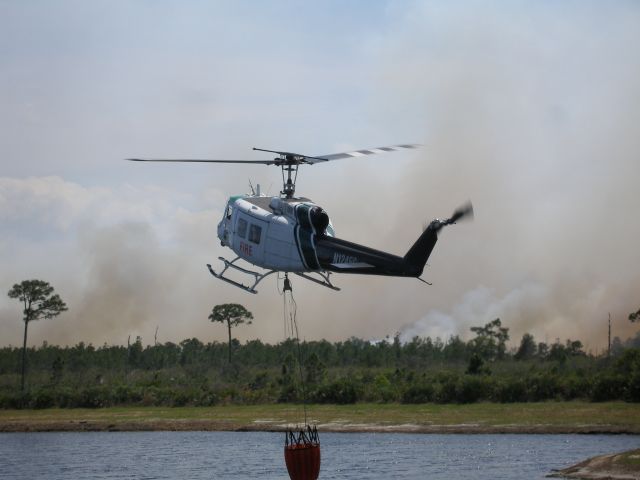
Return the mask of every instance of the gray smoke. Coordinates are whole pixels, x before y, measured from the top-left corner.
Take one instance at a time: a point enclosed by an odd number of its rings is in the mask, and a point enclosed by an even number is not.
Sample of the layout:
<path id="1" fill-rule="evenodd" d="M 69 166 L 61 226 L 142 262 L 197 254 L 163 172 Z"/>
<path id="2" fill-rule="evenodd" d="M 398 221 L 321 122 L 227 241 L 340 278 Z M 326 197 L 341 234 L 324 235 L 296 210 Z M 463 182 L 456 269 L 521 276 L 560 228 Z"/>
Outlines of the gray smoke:
<path id="1" fill-rule="evenodd" d="M 242 156 L 247 143 L 315 154 L 403 142 L 423 142 L 424 148 L 413 154 L 346 160 L 301 169 L 297 193 L 311 198 L 327 210 L 340 237 L 403 255 L 430 219 L 446 217 L 468 198 L 475 204 L 476 221 L 445 228 L 423 275 L 433 286 L 409 279 L 332 276 L 342 291 L 337 293 L 293 277 L 302 336 L 308 339 L 381 338 L 390 335 L 470 336 L 469 328 L 500 317 L 516 343 L 525 331 L 541 340 L 580 338 L 594 351 L 605 347 L 607 313 L 612 313 L 615 334 L 626 338 L 638 329 L 625 318 L 640 306 L 640 265 L 637 181 L 640 176 L 640 59 L 633 48 L 640 43 L 640 10 L 633 2 L 603 6 L 598 3 L 492 6 L 477 2 L 460 6 L 425 1 L 389 5 L 385 13 L 388 23 L 347 38 L 349 75 L 340 78 L 330 62 L 305 53 L 303 42 L 295 46 L 254 44 L 248 57 L 277 61 L 281 49 L 294 48 L 282 70 L 296 75 L 259 76 L 236 60 L 198 62 L 196 49 L 179 76 L 146 95 L 146 85 L 112 87 L 135 114 L 151 111 L 154 118 L 123 126 L 113 134 L 118 146 L 94 133 L 78 140 L 111 170 L 113 159 L 145 154 Z M 237 329 L 238 338 L 277 342 L 283 338 L 282 300 L 273 277 L 262 284 L 256 297 L 211 278 L 204 265 L 234 253 L 219 246 L 214 230 L 226 196 L 246 190 L 246 177 L 278 191 L 279 172 L 264 169 L 187 170 L 169 167 L 132 170 L 118 165 L 132 180 L 113 187 L 94 188 L 64 177 L 1 178 L 0 186 L 0 278 L 6 289 L 23 278 L 42 278 L 54 284 L 71 309 L 61 317 L 34 325 L 29 336 L 33 343 L 124 343 L 129 334 L 151 344 L 157 326 L 160 342 L 191 337 L 225 340 L 225 330 L 208 322 L 207 315 L 216 303 L 242 302 L 257 317 L 253 325 Z M 19 304 L 0 300 L 0 337 L 4 344 L 21 342 Z M 56 93 L 72 103 L 77 90 L 90 100 L 105 73 L 96 67 L 97 79 L 65 92 L 68 79 L 56 76 Z M 53 142 L 31 145 L 34 158 L 49 157 L 49 143 L 58 156 L 81 165 L 85 158 Z M 78 104 L 76 114 L 102 133 L 128 114 L 105 107 L 104 125 L 93 123 Z M 294 69 L 308 57 L 314 57 L 313 69 Z M 140 71 L 139 77 L 161 79 L 156 71 Z M 29 171 L 50 171 L 34 161 Z M 13 155 L 23 147 L 8 140 Z M 255 98 L 269 98 L 256 109 Z M 57 143 L 60 134 L 45 129 Z M 41 118 L 58 118 L 58 110 Z M 268 22 L 259 31 L 270 31 Z"/>
<path id="2" fill-rule="evenodd" d="M 640 229 L 636 183 L 640 175 L 640 128 L 638 109 L 640 102 L 640 60 L 631 54 L 628 46 L 640 39 L 637 8 L 616 7 L 600 18 L 598 31 L 590 29 L 597 9 L 579 7 L 569 19 L 553 8 L 538 10 L 529 19 L 508 9 L 489 17 L 476 10 L 479 20 L 472 25 L 452 22 L 456 13 L 426 7 L 420 19 L 438 31 L 438 54 L 418 62 L 394 57 L 396 68 L 384 74 L 384 85 L 397 85 L 399 91 L 412 92 L 425 85 L 418 100 L 429 116 L 425 158 L 415 162 L 406 178 L 402 203 L 451 206 L 470 196 L 476 205 L 476 223 L 469 227 L 456 226 L 445 232 L 433 259 L 435 286 L 445 284 L 448 288 L 434 310 L 427 308 L 421 318 L 405 327 L 405 334 L 429 331 L 432 317 L 442 311 L 450 321 L 448 332 L 457 333 L 499 317 L 511 328 L 514 341 L 527 330 L 537 335 L 539 339 L 571 336 L 582 340 L 595 349 L 606 343 L 606 315 L 610 311 L 615 321 L 614 334 L 626 336 L 635 330 L 625 318 L 638 302 L 640 252 L 636 247 Z M 417 23 L 405 35 L 416 45 L 425 45 L 433 39 L 424 24 Z M 409 220 L 403 215 L 397 227 Z"/>

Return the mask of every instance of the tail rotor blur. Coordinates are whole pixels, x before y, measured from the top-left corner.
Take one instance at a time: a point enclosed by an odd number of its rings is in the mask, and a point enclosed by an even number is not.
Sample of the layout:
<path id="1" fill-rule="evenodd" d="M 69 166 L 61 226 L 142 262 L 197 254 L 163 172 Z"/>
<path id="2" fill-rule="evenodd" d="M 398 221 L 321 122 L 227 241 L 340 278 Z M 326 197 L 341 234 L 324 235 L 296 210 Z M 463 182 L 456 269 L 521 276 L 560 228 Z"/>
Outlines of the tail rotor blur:
<path id="1" fill-rule="evenodd" d="M 451 218 L 448 219 L 441 222 L 445 225 L 455 224 L 457 222 L 464 219 L 471 220 L 474 216 L 473 204 L 469 201 L 454 211 Z"/>

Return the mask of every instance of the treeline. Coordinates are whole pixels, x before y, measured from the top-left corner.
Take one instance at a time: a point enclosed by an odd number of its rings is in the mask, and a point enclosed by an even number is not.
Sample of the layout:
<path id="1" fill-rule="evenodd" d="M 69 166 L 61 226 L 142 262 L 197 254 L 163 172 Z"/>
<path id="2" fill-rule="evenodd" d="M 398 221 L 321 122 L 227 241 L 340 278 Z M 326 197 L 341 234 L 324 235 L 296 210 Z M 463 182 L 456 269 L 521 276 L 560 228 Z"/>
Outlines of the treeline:
<path id="1" fill-rule="evenodd" d="M 19 392 L 21 348 L 5 347 L 0 349 L 0 408 L 97 407 L 120 405 L 158 405 L 165 406 L 272 403 L 309 401 L 315 403 L 394 402 L 412 403 L 519 402 L 580 399 L 640 401 L 640 335 L 626 342 L 614 341 L 611 355 L 593 355 L 585 352 L 579 340 L 550 343 L 538 342 L 529 334 L 523 335 L 518 348 L 507 349 L 508 329 L 497 319 L 481 327 L 471 328 L 476 337 L 467 342 L 456 336 L 445 340 L 417 337 L 402 343 L 398 337 L 375 342 L 352 338 L 342 342 L 314 341 L 301 343 L 300 350 L 292 340 L 273 345 L 254 340 L 242 344 L 232 339 L 232 361 L 228 360 L 228 342 L 203 343 L 194 337 L 181 342 L 144 346 L 140 338 L 128 346 L 94 346 L 81 343 L 69 348 L 45 344 L 27 351 L 29 374 L 25 394 Z M 300 370 L 299 355 L 304 366 Z"/>

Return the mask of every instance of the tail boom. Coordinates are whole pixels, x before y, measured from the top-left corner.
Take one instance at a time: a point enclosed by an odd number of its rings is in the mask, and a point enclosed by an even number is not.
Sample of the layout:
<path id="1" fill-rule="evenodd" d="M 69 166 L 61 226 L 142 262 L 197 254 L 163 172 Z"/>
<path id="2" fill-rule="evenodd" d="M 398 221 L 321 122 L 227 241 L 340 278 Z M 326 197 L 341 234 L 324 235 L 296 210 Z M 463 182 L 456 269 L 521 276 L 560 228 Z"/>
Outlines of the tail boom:
<path id="1" fill-rule="evenodd" d="M 345 273 L 404 277 L 419 277 L 422 273 L 425 265 L 437 241 L 437 232 L 442 226 L 439 221 L 434 221 L 417 240 L 404 257 L 402 257 L 337 238 L 326 236 L 320 236 L 316 238 L 316 250 L 319 264 L 322 269 L 326 271 Z M 437 229 L 434 223 L 438 222 Z"/>
<path id="2" fill-rule="evenodd" d="M 432 221 L 403 257 L 398 256 L 344 240 L 324 235 L 318 235 L 315 239 L 315 249 L 319 265 L 322 270 L 333 272 L 406 277 L 420 277 L 438 239 L 438 232 L 445 226 L 450 225 L 463 218 L 473 216 L 473 207 L 470 202 L 455 211 L 450 219 L 442 220 L 437 219 Z"/>

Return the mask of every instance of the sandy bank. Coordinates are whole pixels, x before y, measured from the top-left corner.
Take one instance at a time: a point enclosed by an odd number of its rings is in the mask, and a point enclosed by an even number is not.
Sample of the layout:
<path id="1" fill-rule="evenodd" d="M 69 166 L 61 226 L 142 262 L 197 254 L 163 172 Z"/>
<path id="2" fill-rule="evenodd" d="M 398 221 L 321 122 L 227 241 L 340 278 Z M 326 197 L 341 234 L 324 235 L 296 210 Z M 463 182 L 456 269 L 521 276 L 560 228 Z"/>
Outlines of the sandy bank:
<path id="1" fill-rule="evenodd" d="M 547 476 L 552 477 L 591 480 L 640 480 L 640 449 L 616 454 L 603 455 L 591 458 L 575 465 L 558 471 Z"/>
<path id="2" fill-rule="evenodd" d="M 0 421 L 0 432 L 29 432 L 72 431 L 76 432 L 89 431 L 257 431 L 280 432 L 286 430 L 288 424 L 275 420 L 258 420 L 248 423 L 243 423 L 201 419 L 170 419 L 111 421 L 74 420 L 58 421 L 33 421 L 21 419 L 16 421 Z M 469 424 L 450 424 L 446 425 L 358 423 L 339 422 L 317 423 L 319 430 L 325 432 L 364 433 L 475 434 L 505 434 L 509 433 L 534 434 L 640 434 L 638 428 L 612 425 L 574 425 L 570 426 L 548 425 L 491 425 Z"/>

